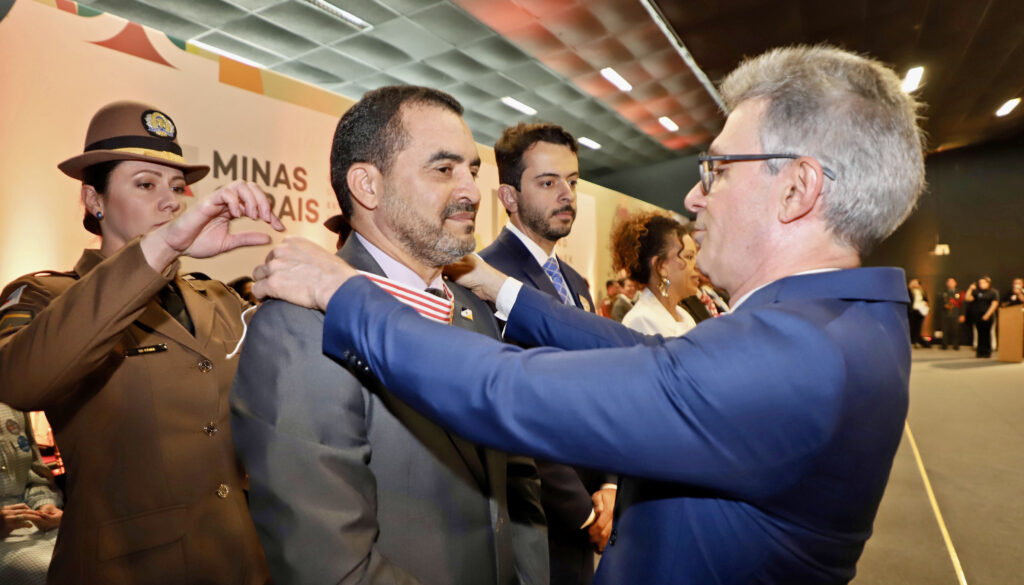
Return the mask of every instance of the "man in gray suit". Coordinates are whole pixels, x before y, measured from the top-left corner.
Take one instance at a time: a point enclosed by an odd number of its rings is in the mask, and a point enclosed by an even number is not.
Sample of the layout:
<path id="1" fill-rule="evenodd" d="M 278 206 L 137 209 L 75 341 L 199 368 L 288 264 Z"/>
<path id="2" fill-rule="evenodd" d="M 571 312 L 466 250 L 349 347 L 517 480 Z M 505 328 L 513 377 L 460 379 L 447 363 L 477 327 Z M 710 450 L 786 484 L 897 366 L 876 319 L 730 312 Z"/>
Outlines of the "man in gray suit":
<path id="1" fill-rule="evenodd" d="M 262 306 L 253 320 L 230 398 L 235 446 L 250 476 L 250 508 L 275 581 L 288 584 L 365 583 L 458 585 L 547 583 L 547 553 L 536 469 L 532 460 L 484 449 L 442 429 L 398 400 L 355 357 L 335 361 L 321 353 L 323 314 L 274 300 Z M 486 305 L 467 290 L 442 279 L 442 266 L 474 250 L 474 220 L 480 196 L 474 181 L 481 162 L 460 105 L 453 97 L 433 89 L 392 85 L 368 93 L 343 116 L 336 129 L 331 156 L 332 185 L 354 232 L 337 254 L 357 268 L 377 276 L 376 282 L 431 318 L 499 338 L 498 327 Z"/>

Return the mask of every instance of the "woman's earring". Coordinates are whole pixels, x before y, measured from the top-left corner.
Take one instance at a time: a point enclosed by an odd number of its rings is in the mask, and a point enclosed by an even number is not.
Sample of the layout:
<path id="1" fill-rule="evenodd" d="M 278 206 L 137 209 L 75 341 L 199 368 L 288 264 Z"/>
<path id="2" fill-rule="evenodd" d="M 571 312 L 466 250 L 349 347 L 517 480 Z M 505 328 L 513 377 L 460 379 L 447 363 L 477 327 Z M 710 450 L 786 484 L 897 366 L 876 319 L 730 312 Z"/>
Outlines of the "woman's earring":
<path id="1" fill-rule="evenodd" d="M 98 211 L 96 214 L 96 218 L 97 220 L 101 220 L 103 219 L 103 215 L 102 211 Z"/>
<path id="2" fill-rule="evenodd" d="M 671 284 L 670 280 L 666 277 L 662 277 L 661 283 L 659 285 L 659 291 L 663 297 L 668 297 L 668 290 Z"/>

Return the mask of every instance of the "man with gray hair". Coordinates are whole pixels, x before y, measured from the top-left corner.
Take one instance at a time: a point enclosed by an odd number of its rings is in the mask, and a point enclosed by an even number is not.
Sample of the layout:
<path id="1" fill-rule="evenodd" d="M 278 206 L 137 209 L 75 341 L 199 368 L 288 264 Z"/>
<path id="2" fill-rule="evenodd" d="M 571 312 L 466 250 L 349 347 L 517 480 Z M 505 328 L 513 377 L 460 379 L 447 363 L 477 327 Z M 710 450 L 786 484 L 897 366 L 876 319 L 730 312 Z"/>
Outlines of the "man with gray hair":
<path id="1" fill-rule="evenodd" d="M 911 211 L 924 184 L 923 151 L 915 100 L 901 90 L 898 75 L 877 61 L 821 45 L 774 50 L 741 64 L 721 85 L 730 112 L 723 130 L 700 160 L 700 182 L 686 195 L 687 208 L 696 213 L 695 238 L 702 244 L 698 266 L 733 298 L 733 311 L 675 339 L 639 335 L 608 320 L 573 311 L 471 259 L 459 280 L 508 314 L 506 336 L 544 347 L 522 351 L 476 336 L 434 326 L 401 308 L 346 266 L 306 241 L 287 240 L 256 271 L 256 295 L 285 296 L 325 310 L 324 350 L 331 355 L 354 354 L 414 408 L 480 442 L 573 464 L 607 469 L 636 479 L 629 495 L 620 493 L 614 529 L 594 583 L 839 584 L 852 580 L 886 484 L 907 411 L 910 358 L 904 273 L 897 268 L 860 268 L 861 256 L 897 228 Z M 429 347 L 401 341 L 402 336 L 434 338 Z M 423 374 L 425 363 L 437 374 Z"/>

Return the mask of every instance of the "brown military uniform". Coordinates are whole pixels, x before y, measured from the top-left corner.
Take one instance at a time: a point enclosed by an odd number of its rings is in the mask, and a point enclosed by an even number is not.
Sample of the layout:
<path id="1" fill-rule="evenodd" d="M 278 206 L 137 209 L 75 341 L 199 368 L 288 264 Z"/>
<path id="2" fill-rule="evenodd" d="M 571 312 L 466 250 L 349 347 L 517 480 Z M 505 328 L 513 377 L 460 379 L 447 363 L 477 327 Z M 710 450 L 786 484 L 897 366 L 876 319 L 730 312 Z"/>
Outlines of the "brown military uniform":
<path id="1" fill-rule="evenodd" d="M 49 575 L 50 583 L 243 584 L 268 582 L 268 570 L 243 495 L 244 475 L 235 457 L 230 436 L 228 395 L 238 358 L 226 359 L 240 338 L 242 301 L 220 282 L 184 280 L 176 276 L 177 262 L 161 275 L 148 266 L 136 240 L 105 261 L 96 250 L 85 250 L 73 273 L 25 276 L 4 289 L 0 311 L 0 400 L 22 410 L 46 410 L 67 468 L 67 503 Z M 174 278 L 196 329 L 194 337 L 155 302 L 156 293 Z"/>

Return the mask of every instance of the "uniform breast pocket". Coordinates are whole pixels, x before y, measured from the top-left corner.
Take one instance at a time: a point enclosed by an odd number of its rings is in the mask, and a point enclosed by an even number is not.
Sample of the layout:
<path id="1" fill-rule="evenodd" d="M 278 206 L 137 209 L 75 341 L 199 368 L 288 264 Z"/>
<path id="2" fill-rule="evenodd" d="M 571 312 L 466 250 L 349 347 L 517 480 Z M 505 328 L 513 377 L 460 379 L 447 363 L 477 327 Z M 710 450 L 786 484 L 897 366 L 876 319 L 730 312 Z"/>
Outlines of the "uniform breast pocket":
<path id="1" fill-rule="evenodd" d="M 186 565 L 183 544 L 187 519 L 186 506 L 174 506 L 111 521 L 100 526 L 97 535 L 98 573 L 104 583 L 116 584 L 121 583 L 181 583 L 185 577 L 184 570 Z"/>

